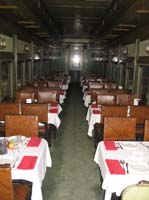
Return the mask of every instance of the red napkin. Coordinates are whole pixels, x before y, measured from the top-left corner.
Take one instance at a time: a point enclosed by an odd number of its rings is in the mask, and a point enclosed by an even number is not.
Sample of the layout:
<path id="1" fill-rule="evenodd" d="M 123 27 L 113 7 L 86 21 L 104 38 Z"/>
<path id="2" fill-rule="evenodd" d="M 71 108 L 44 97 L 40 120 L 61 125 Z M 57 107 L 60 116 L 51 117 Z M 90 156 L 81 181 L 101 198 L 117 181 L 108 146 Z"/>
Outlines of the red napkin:
<path id="1" fill-rule="evenodd" d="M 93 114 L 100 114 L 102 113 L 98 110 L 93 110 Z"/>
<path id="2" fill-rule="evenodd" d="M 25 146 L 30 147 L 38 147 L 41 141 L 41 138 L 31 138 L 27 145 Z"/>
<path id="3" fill-rule="evenodd" d="M 106 150 L 117 150 L 117 146 L 116 148 L 115 143 L 112 139 L 111 141 L 106 140 L 105 142 L 104 140 L 104 143 Z"/>
<path id="4" fill-rule="evenodd" d="M 58 113 L 58 109 L 57 108 L 53 108 L 48 111 L 51 113 Z"/>
<path id="5" fill-rule="evenodd" d="M 21 161 L 17 168 L 20 169 L 25 169 L 23 170 L 29 169 L 33 169 L 35 165 L 37 158 L 37 156 L 24 156 Z"/>
<path id="6" fill-rule="evenodd" d="M 111 174 L 125 174 L 125 171 L 120 164 L 118 160 L 113 160 L 107 159 L 105 160 Z"/>
<path id="7" fill-rule="evenodd" d="M 52 108 L 53 107 L 56 107 L 57 105 L 57 103 L 54 103 L 54 102 L 50 104 Z"/>
<path id="8" fill-rule="evenodd" d="M 91 108 L 98 108 L 98 105 L 97 104 L 93 104 L 92 103 Z"/>

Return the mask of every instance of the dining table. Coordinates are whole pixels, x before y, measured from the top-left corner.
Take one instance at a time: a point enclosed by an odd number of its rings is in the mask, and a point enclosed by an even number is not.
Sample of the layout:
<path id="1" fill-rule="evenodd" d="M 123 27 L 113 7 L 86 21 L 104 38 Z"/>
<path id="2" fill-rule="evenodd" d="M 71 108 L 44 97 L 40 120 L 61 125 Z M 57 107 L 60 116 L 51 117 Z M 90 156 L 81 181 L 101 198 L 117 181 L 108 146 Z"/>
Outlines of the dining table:
<path id="1" fill-rule="evenodd" d="M 95 123 L 100 123 L 101 119 L 101 106 L 96 104 L 90 104 L 88 108 L 86 116 L 86 120 L 88 121 L 88 133 L 87 133 L 89 137 L 93 137 L 94 134 L 93 133 Z"/>
<path id="2" fill-rule="evenodd" d="M 62 111 L 62 108 L 60 104 L 56 103 L 50 103 L 52 104 L 48 104 L 48 124 L 52 124 L 58 129 L 61 123 L 61 121 L 59 117 L 59 115 Z"/>
<path id="3" fill-rule="evenodd" d="M 102 188 L 105 192 L 104 200 L 110 200 L 113 192 L 117 195 L 115 196 L 120 196 L 123 190 L 127 187 L 131 185 L 136 184 L 140 181 L 144 180 L 149 181 L 149 142 L 142 141 L 115 141 L 111 140 L 111 141 L 106 140 L 104 141 L 99 142 L 95 153 L 94 160 L 97 165 L 100 169 L 102 178 Z"/>
<path id="4" fill-rule="evenodd" d="M 11 168 L 12 180 L 26 180 L 32 182 L 32 191 L 31 200 L 43 200 L 42 191 L 41 186 L 42 188 L 42 182 L 46 174 L 47 167 L 52 167 L 52 161 L 50 151 L 48 144 L 46 140 L 41 138 L 27 138 L 23 136 L 10 136 L 12 137 L 7 137 L 8 143 L 9 144 L 7 153 L 3 155 L 0 155 L 0 164 L 7 164 L 5 163 L 11 164 Z M 18 140 L 22 142 L 17 142 L 17 148 L 13 145 L 12 140 L 16 145 L 16 141 L 21 137 L 21 141 L 20 139 Z"/>

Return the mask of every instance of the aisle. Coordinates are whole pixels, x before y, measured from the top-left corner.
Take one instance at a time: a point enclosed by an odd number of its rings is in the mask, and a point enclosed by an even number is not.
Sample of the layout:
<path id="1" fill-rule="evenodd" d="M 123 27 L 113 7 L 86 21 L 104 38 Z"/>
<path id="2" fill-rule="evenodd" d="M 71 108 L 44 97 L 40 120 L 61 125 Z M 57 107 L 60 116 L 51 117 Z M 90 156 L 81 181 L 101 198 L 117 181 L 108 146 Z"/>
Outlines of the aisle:
<path id="1" fill-rule="evenodd" d="M 86 109 L 83 105 L 82 98 L 81 88 L 76 84 L 71 84 L 69 92 L 66 101 L 63 107 L 63 110 L 61 118 L 62 119 L 62 123 L 57 136 L 55 143 L 51 148 L 53 164 L 52 168 L 47 170 L 47 173 L 44 181 L 43 182 L 43 200 L 102 200 L 102 192 L 100 188 L 100 180 L 99 173 L 98 169 L 96 165 L 93 161 L 94 155 L 94 149 L 93 140 L 87 136 L 87 122 L 85 121 Z"/>

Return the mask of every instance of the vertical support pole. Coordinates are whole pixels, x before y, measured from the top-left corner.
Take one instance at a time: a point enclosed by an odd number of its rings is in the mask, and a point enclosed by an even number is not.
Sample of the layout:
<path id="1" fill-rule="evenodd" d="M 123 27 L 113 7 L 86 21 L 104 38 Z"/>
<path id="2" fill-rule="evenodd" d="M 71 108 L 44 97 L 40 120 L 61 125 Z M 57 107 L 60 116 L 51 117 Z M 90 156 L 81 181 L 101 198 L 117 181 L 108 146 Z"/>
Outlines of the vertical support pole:
<path id="1" fill-rule="evenodd" d="M 26 83 L 25 79 L 26 81 L 26 77 L 25 70 L 26 72 L 25 67 L 26 69 L 25 61 L 23 61 L 22 64 L 22 84 L 24 87 Z"/>
<path id="2" fill-rule="evenodd" d="M 140 91 L 142 79 L 143 68 L 139 66 L 138 69 L 138 73 L 136 74 L 138 74 L 136 82 L 136 96 L 137 98 L 141 98 L 141 92 Z"/>
<path id="3" fill-rule="evenodd" d="M 29 64 L 29 83 L 32 83 L 34 70 L 34 44 L 32 41 L 30 44 L 30 52 L 31 62 Z"/>
<path id="4" fill-rule="evenodd" d="M 128 85 L 129 75 L 129 70 L 127 64 L 126 65 L 126 69 L 125 78 L 125 82 L 124 89 L 128 89 Z"/>
<path id="5" fill-rule="evenodd" d="M 0 103 L 2 100 L 2 62 L 0 60 Z"/>
<path id="6" fill-rule="evenodd" d="M 119 85 L 123 84 L 122 83 L 122 72 L 121 59 L 121 45 L 119 45 L 118 54 L 118 74 L 117 72 L 118 76 L 118 80 L 117 78 L 118 84 Z"/>
<path id="7" fill-rule="evenodd" d="M 13 59 L 14 57 L 13 62 L 13 72 L 12 70 L 13 76 L 12 77 L 13 81 L 12 79 L 13 85 L 13 97 L 15 94 L 16 89 L 17 91 L 17 63 L 18 59 L 17 52 L 18 52 L 17 45 L 17 35 L 13 35 Z"/>
<path id="8" fill-rule="evenodd" d="M 133 81 L 133 90 L 132 91 L 135 95 L 136 91 L 137 77 L 138 76 L 137 71 L 138 73 L 138 61 L 139 55 L 140 43 L 140 39 L 136 39 L 135 51 L 134 66 Z"/>

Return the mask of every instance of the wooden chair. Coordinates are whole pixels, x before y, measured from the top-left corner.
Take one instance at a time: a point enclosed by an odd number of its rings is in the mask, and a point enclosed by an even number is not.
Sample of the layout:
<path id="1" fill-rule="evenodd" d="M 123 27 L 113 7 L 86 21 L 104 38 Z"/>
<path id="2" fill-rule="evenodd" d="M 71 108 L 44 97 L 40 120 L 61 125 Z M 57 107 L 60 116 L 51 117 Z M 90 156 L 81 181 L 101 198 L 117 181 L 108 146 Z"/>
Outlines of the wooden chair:
<path id="1" fill-rule="evenodd" d="M 19 90 L 21 91 L 16 91 L 16 102 L 18 102 L 18 100 L 21 100 L 22 103 L 27 103 L 25 102 L 29 99 L 30 99 L 32 104 L 34 101 L 34 92 L 30 90 Z"/>
<path id="2" fill-rule="evenodd" d="M 32 183 L 24 180 L 15 180 L 14 183 L 13 183 L 11 175 L 11 166 L 8 164 L 4 164 L 6 165 L 0 165 L 0 199 L 3 200 L 30 200 L 31 198 L 32 187 Z"/>
<path id="3" fill-rule="evenodd" d="M 136 97 L 132 94 L 127 94 L 117 93 L 116 96 L 116 104 L 119 105 L 133 105 L 134 101 L 134 97 Z"/>
<path id="4" fill-rule="evenodd" d="M 15 103 L 0 103 L 0 131 L 2 135 L 5 135 L 5 122 L 4 124 L 5 120 L 5 115 L 8 114 L 19 114 L 19 104 Z"/>
<path id="5" fill-rule="evenodd" d="M 147 120 L 146 118 L 145 122 L 144 131 L 144 141 L 149 141 L 149 119 Z"/>
<path id="6" fill-rule="evenodd" d="M 5 118 L 5 134 L 8 138 L 8 136 L 18 135 L 22 135 L 28 137 L 34 137 L 38 136 L 38 116 L 36 115 L 6 115 Z"/>
<path id="7" fill-rule="evenodd" d="M 102 105 L 101 112 L 101 119 L 100 123 L 96 123 L 94 126 L 94 136 L 95 134 L 94 140 L 94 144 L 95 148 L 97 147 L 98 143 L 98 142 L 103 140 L 103 134 L 104 122 L 104 118 L 107 117 L 126 117 L 127 115 L 127 106 L 110 105 L 109 105 L 104 105 L 103 107 Z"/>
<path id="8" fill-rule="evenodd" d="M 57 100 L 57 90 L 52 90 L 48 89 L 50 90 L 39 90 L 38 93 L 38 103 L 50 103 L 57 102 L 58 98 Z"/>
<path id="9" fill-rule="evenodd" d="M 102 105 L 114 105 L 115 103 L 115 95 L 109 94 L 97 94 L 97 101 L 96 99 L 97 104 Z"/>
<path id="10" fill-rule="evenodd" d="M 48 104 L 44 103 L 45 104 L 41 103 L 37 103 L 39 104 L 22 104 L 22 114 L 25 115 L 37 115 L 38 117 L 38 130 L 39 136 L 44 137 L 46 138 L 50 146 L 51 142 L 51 135 L 53 132 L 51 134 L 51 125 L 48 125 Z"/>
<path id="11" fill-rule="evenodd" d="M 136 132 L 138 140 L 142 140 L 143 138 L 144 133 L 144 129 L 145 119 L 149 119 L 149 106 L 145 106 L 146 105 L 142 106 L 130 106 L 130 115 L 131 117 L 135 117 L 136 119 Z"/>
<path id="12" fill-rule="evenodd" d="M 136 140 L 136 118 L 118 117 L 105 117 L 104 120 L 104 125 L 103 136 L 104 140 Z"/>

